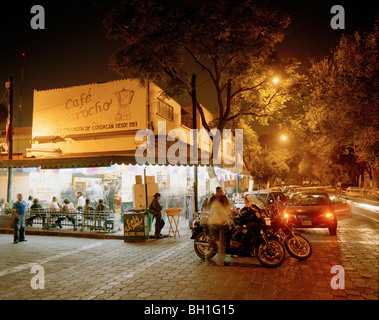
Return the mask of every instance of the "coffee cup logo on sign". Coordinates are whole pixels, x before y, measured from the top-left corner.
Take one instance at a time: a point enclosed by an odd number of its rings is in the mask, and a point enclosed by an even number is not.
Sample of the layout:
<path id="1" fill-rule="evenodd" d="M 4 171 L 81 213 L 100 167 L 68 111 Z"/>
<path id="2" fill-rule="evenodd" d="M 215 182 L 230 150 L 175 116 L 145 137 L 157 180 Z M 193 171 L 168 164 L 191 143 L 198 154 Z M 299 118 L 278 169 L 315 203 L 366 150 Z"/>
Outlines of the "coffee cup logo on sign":
<path id="1" fill-rule="evenodd" d="M 119 108 L 116 116 L 116 120 L 127 120 L 131 119 L 130 111 L 130 107 L 129 107 L 132 101 L 135 92 L 132 90 L 126 90 L 124 87 L 121 91 L 115 92 L 119 105 Z"/>

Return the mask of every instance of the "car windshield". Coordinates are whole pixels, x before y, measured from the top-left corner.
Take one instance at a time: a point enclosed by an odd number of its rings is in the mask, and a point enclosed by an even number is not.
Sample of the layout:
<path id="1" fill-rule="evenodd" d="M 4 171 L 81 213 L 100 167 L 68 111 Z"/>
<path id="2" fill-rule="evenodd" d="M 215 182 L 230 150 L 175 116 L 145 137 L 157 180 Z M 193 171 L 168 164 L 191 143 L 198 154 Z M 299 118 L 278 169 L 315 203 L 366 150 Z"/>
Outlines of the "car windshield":
<path id="1" fill-rule="evenodd" d="M 325 206 L 329 205 L 329 200 L 327 196 L 322 194 L 295 194 L 291 199 L 289 203 L 289 205 L 296 206 Z"/>
<path id="2" fill-rule="evenodd" d="M 263 209 L 264 207 L 263 203 L 262 203 L 261 199 L 258 198 L 257 195 L 251 194 L 247 194 L 246 196 L 250 204 L 254 204 L 260 208 Z"/>
<path id="3" fill-rule="evenodd" d="M 261 193 L 256 195 L 255 196 L 263 203 L 265 203 L 266 200 L 268 195 L 267 193 Z"/>

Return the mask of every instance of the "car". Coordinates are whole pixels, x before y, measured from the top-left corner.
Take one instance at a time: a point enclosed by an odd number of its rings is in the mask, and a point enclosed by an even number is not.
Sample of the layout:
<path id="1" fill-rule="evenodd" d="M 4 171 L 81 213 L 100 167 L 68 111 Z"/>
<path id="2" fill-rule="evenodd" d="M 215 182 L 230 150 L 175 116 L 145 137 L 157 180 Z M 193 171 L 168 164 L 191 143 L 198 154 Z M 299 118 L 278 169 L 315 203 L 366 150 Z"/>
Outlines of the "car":
<path id="1" fill-rule="evenodd" d="M 371 189 L 367 192 L 366 197 L 367 199 L 375 201 L 379 201 L 379 190 L 378 188 L 374 188 L 372 189 Z"/>
<path id="2" fill-rule="evenodd" d="M 346 198 L 363 197 L 363 188 L 353 187 L 348 187 L 345 192 L 346 196 Z"/>
<path id="3" fill-rule="evenodd" d="M 273 205 L 277 199 L 278 201 L 279 199 L 279 210 L 280 212 L 284 210 L 285 205 L 288 203 L 289 199 L 285 194 L 281 191 L 267 189 L 265 190 L 258 190 L 246 192 L 245 195 L 250 194 L 250 195 L 254 195 L 259 201 L 261 201 L 265 208 L 270 209 L 271 205 Z"/>
<path id="4" fill-rule="evenodd" d="M 327 192 L 323 191 L 306 191 L 302 192 L 299 192 L 293 195 L 290 200 L 283 213 L 282 214 L 285 219 L 288 219 L 288 224 L 295 228 L 328 228 L 330 235 L 336 235 L 337 225 L 337 218 L 334 210 L 332 201 L 331 201 Z"/>
<path id="5" fill-rule="evenodd" d="M 334 189 L 325 189 L 325 192 L 327 192 L 331 201 L 332 201 L 334 211 L 338 219 L 338 217 L 347 216 L 351 214 L 351 205 L 350 205 L 345 197 L 342 197 L 340 193 Z"/>
<path id="6" fill-rule="evenodd" d="M 352 187 L 356 187 L 358 186 L 352 183 L 338 183 L 336 187 L 336 191 L 337 190 L 343 195 L 347 194 L 346 193 L 347 188 Z"/>
<path id="7" fill-rule="evenodd" d="M 303 187 L 300 185 L 288 185 L 290 186 L 285 186 L 284 189 L 284 193 L 289 197 L 290 197 L 300 189 Z"/>

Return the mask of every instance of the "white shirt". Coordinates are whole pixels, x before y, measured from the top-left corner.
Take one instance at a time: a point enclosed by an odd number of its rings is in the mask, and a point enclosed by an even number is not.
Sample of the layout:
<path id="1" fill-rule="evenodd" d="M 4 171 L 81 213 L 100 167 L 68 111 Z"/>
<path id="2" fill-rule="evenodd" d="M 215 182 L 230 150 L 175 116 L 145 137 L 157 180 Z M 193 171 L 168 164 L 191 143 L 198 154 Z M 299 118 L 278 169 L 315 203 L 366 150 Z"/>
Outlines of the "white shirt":
<path id="1" fill-rule="evenodd" d="M 83 208 L 85 204 L 85 198 L 82 196 L 80 196 L 77 201 L 77 207 L 81 207 Z"/>
<path id="2" fill-rule="evenodd" d="M 57 201 L 53 201 L 55 202 L 51 202 L 49 206 L 49 209 L 54 209 L 58 211 L 59 211 L 59 206 Z"/>
<path id="3" fill-rule="evenodd" d="M 71 209 L 75 210 L 74 204 L 72 202 L 68 202 L 70 203 L 63 205 L 69 210 L 73 210 Z"/>

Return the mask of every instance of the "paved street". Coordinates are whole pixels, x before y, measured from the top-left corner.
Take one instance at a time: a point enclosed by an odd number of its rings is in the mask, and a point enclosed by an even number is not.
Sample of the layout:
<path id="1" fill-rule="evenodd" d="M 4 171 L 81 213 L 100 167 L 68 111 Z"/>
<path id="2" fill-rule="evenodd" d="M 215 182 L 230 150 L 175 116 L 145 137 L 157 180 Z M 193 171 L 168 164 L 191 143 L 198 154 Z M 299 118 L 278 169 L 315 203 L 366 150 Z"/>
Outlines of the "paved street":
<path id="1" fill-rule="evenodd" d="M 226 258 L 226 266 L 219 266 L 213 260 L 204 262 L 196 256 L 190 236 L 190 230 L 184 228 L 180 238 L 167 238 L 160 240 L 150 240 L 144 243 L 127 243 L 119 240 L 40 236 L 28 235 L 28 241 L 14 245 L 12 235 L 8 234 L 0 234 L 0 299 L 78 299 L 173 300 L 235 300 L 277 299 L 292 300 L 333 300 L 337 299 L 358 300 L 378 300 L 378 250 L 379 238 L 377 217 L 365 217 L 367 209 L 356 206 L 350 216 L 340 217 L 337 236 L 329 236 L 327 229 L 304 230 L 304 234 L 313 244 L 313 255 L 308 261 L 298 261 L 288 254 L 283 265 L 276 269 L 269 269 L 260 265 L 256 258 Z M 331 273 L 331 268 L 337 264 L 344 268 L 344 278 L 345 289 L 333 289 L 330 282 L 337 273 Z M 45 276 L 41 279 L 36 280 L 36 276 Z"/>

